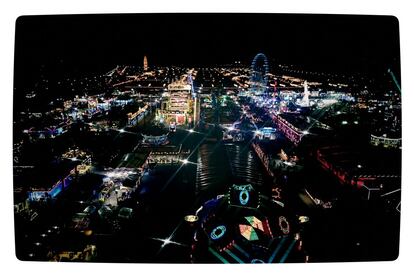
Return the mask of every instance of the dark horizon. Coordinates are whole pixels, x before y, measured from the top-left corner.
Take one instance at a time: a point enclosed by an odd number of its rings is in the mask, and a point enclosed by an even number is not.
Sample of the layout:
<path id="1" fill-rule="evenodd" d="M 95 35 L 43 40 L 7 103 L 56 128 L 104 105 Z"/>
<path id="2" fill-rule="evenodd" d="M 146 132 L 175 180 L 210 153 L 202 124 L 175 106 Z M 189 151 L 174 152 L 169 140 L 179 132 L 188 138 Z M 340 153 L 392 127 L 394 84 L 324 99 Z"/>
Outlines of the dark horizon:
<path id="1" fill-rule="evenodd" d="M 266 53 L 271 67 L 277 64 L 291 64 L 308 70 L 341 73 L 384 74 L 389 67 L 399 76 L 400 64 L 398 20 L 391 16 L 318 15 L 278 14 L 128 14 L 116 15 L 106 14 L 104 15 L 75 15 L 21 16 L 16 21 L 15 68 L 15 87 L 29 87 L 41 74 L 59 76 L 103 72 L 119 64 L 128 65 L 141 65 L 145 54 L 148 58 L 150 66 L 162 66 L 181 65 L 198 67 L 233 63 L 236 59 L 247 66 L 258 52 Z"/>

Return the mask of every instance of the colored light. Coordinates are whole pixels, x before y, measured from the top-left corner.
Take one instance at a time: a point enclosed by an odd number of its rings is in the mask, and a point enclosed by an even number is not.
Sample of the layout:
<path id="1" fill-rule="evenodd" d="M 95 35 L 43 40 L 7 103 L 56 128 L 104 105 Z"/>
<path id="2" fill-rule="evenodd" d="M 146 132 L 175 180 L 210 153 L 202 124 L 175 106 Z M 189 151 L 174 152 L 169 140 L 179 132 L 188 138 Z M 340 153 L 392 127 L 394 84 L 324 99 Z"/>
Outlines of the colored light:
<path id="1" fill-rule="evenodd" d="M 284 234 L 289 234 L 290 230 L 290 226 L 287 220 L 284 216 L 280 216 L 279 219 L 279 226 L 283 233 Z"/>
<path id="2" fill-rule="evenodd" d="M 220 238 L 224 235 L 226 231 L 226 227 L 224 225 L 220 225 L 213 229 L 210 235 L 210 237 L 214 240 L 216 240 Z"/>
<path id="3" fill-rule="evenodd" d="M 249 199 L 249 192 L 246 190 L 244 190 L 239 193 L 239 200 L 241 205 L 246 205 L 248 203 Z"/>
<path id="4" fill-rule="evenodd" d="M 190 223 L 198 221 L 199 217 L 198 219 L 198 216 L 194 215 L 188 215 L 184 217 L 184 220 L 188 222 L 192 222 Z"/>

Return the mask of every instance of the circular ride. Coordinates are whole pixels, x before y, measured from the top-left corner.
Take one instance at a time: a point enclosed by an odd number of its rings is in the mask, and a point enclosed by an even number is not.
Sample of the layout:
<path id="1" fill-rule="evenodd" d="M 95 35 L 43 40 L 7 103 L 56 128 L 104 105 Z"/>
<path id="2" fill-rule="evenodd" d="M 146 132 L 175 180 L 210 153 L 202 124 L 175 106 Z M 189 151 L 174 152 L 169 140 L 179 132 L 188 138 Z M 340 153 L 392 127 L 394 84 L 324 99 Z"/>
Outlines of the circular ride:
<path id="1" fill-rule="evenodd" d="M 308 258 L 302 247 L 302 222 L 298 216 L 289 213 L 283 203 L 263 195 L 250 184 L 239 185 L 233 184 L 225 195 L 220 195 L 204 203 L 197 212 L 198 221 L 195 227 L 191 250 L 191 260 L 195 263 L 273 263 L 296 262 L 306 262 Z"/>
<path id="2" fill-rule="evenodd" d="M 262 53 L 258 53 L 254 58 L 251 65 L 250 88 L 249 87 L 250 92 L 256 95 L 261 95 L 265 93 L 267 89 L 268 81 L 269 68 L 268 61 L 267 57 Z"/>

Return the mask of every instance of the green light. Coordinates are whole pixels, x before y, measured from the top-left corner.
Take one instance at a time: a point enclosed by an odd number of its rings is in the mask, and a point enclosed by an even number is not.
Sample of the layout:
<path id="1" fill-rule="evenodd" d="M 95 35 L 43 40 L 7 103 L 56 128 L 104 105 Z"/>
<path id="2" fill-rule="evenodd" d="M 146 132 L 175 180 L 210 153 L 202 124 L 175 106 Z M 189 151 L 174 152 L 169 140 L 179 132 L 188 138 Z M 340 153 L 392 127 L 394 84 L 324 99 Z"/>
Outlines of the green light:
<path id="1" fill-rule="evenodd" d="M 396 86 L 400 93 L 401 93 L 401 88 L 397 81 L 397 80 L 394 74 L 391 70 L 392 69 L 388 69 L 388 72 L 391 76 Z"/>
<path id="2" fill-rule="evenodd" d="M 221 262 L 226 264 L 229 263 L 229 262 L 218 253 L 213 249 L 210 247 L 208 248 L 211 253 L 221 261 Z"/>
<path id="3" fill-rule="evenodd" d="M 225 250 L 225 252 L 229 255 L 235 260 L 239 263 L 245 263 L 233 253 L 229 250 Z"/>
<path id="4" fill-rule="evenodd" d="M 289 246 L 287 250 L 283 256 L 280 260 L 280 263 L 284 263 L 293 247 L 296 242 L 296 239 L 294 239 Z"/>

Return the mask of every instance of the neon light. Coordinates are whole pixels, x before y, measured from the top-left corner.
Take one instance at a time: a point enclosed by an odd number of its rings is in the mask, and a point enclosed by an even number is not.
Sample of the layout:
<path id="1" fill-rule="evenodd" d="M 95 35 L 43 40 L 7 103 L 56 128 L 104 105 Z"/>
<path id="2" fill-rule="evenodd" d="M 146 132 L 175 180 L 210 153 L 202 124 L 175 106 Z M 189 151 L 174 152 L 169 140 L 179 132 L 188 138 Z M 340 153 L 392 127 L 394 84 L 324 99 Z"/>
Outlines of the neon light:
<path id="1" fill-rule="evenodd" d="M 396 86 L 399 92 L 401 93 L 401 88 L 394 74 L 391 70 L 392 69 L 388 69 L 388 72 L 391 76 L 394 82 L 394 83 Z"/>
<path id="2" fill-rule="evenodd" d="M 210 235 L 210 237 L 214 240 L 216 240 L 220 238 L 224 235 L 226 231 L 226 227 L 224 225 L 220 225 L 213 229 Z"/>
<path id="3" fill-rule="evenodd" d="M 232 245 L 238 250 L 247 258 L 251 257 L 250 256 L 248 253 L 239 246 L 236 244 Z"/>
<path id="4" fill-rule="evenodd" d="M 242 191 L 239 194 L 239 198 L 240 204 L 245 205 L 248 203 L 249 199 L 249 192 L 246 190 Z"/>
<path id="5" fill-rule="evenodd" d="M 259 259 L 254 259 L 250 261 L 252 262 L 250 263 L 255 263 L 253 264 L 260 263 L 265 263 L 263 260 Z"/>
<path id="6" fill-rule="evenodd" d="M 287 258 L 289 254 L 296 242 L 296 239 L 294 239 L 289 246 L 287 250 L 280 260 L 280 263 L 284 263 Z"/>
<path id="7" fill-rule="evenodd" d="M 279 219 L 279 226 L 283 233 L 284 234 L 289 234 L 290 230 L 290 226 L 288 222 L 284 216 L 280 216 Z"/>
<path id="8" fill-rule="evenodd" d="M 277 246 L 275 250 L 271 256 L 268 261 L 268 263 L 272 263 L 276 255 L 283 245 L 286 240 L 287 237 L 285 237 L 287 236 L 283 237 L 279 244 Z"/>
<path id="9" fill-rule="evenodd" d="M 235 260 L 239 263 L 244 263 L 241 259 L 237 257 L 234 253 L 229 250 L 225 250 L 225 252 L 229 255 Z"/>
<path id="10" fill-rule="evenodd" d="M 213 249 L 210 247 L 209 246 L 208 250 L 223 263 L 228 264 L 226 263 L 230 263 L 218 253 Z"/>

